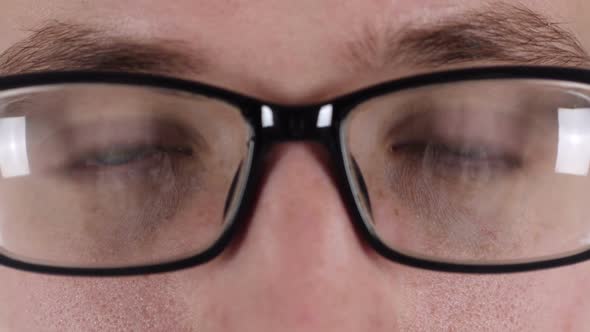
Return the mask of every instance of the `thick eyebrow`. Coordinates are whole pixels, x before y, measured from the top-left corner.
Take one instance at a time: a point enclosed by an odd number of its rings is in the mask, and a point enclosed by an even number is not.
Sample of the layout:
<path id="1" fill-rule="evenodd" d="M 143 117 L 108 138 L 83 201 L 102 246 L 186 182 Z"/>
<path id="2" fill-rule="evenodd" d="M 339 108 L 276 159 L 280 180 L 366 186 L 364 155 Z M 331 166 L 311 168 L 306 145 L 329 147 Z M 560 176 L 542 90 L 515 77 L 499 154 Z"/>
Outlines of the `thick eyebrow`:
<path id="1" fill-rule="evenodd" d="M 377 31 L 371 26 L 361 40 L 350 43 L 347 54 L 352 55 L 353 62 L 372 67 L 415 66 L 425 68 L 432 68 L 480 62 L 491 63 L 590 67 L 590 57 L 573 34 L 551 19 L 524 6 L 496 2 L 482 8 L 468 10 L 433 23 L 411 24 L 403 28 L 389 31 Z M 51 21 L 32 31 L 29 37 L 19 42 L 0 54 L 0 75 L 30 72 L 79 69 L 157 73 L 184 76 L 201 74 L 207 66 L 203 52 L 192 49 L 183 41 L 164 39 L 139 39 L 114 35 L 101 29 L 56 21 Z"/>
<path id="2" fill-rule="evenodd" d="M 501 64 L 544 65 L 586 67 L 590 65 L 590 57 L 574 34 L 562 27 L 561 23 L 553 21 L 549 18 L 525 6 L 509 4 L 502 2 L 496 2 L 482 8 L 467 10 L 432 23 L 422 24 L 411 24 L 394 31 L 378 31 L 368 28 L 363 40 L 351 44 L 350 53 L 357 61 L 374 66 L 400 66 L 411 65 L 423 68 L 433 68 L 479 62 Z"/>
<path id="3" fill-rule="evenodd" d="M 40 28 L 32 30 L 30 36 L 15 44 L 0 54 L 0 75 L 46 71 L 78 70 L 123 71 L 183 75 L 201 73 L 205 67 L 204 59 L 199 52 L 191 49 L 182 41 L 163 39 L 135 39 L 131 37 L 117 36 L 106 31 L 77 24 L 72 24 L 56 21 L 52 21 L 45 24 Z"/>

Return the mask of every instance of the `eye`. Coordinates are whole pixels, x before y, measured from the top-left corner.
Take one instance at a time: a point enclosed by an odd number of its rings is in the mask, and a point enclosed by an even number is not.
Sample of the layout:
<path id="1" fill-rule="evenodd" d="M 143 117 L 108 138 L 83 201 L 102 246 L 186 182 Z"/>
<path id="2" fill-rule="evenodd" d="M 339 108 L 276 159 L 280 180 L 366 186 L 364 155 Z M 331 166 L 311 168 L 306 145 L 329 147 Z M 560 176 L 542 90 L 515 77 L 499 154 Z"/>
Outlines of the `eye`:
<path id="1" fill-rule="evenodd" d="M 493 149 L 484 146 L 470 145 L 456 145 L 426 141 L 414 141 L 412 142 L 392 145 L 391 150 L 395 153 L 401 153 L 416 154 L 416 156 L 429 156 L 437 158 L 440 161 L 447 161 L 452 162 L 456 161 L 481 162 L 486 162 L 496 160 L 500 160 L 505 157 Z"/>
<path id="2" fill-rule="evenodd" d="M 89 167 L 101 167 L 118 166 L 156 157 L 160 154 L 160 150 L 154 147 L 138 147 L 136 148 L 118 149 L 114 149 L 102 152 L 83 161 L 84 166 Z"/>
<path id="3" fill-rule="evenodd" d="M 98 168 L 119 167 L 143 162 L 161 160 L 166 157 L 185 156 L 192 156 L 192 149 L 185 147 L 173 147 L 151 146 L 131 146 L 127 147 L 113 147 L 105 150 L 94 152 L 82 158 L 82 160 L 75 162 L 76 167 L 89 168 Z"/>
<path id="4" fill-rule="evenodd" d="M 416 169 L 430 170 L 435 174 L 448 177 L 462 177 L 467 175 L 471 177 L 488 177 L 492 175 L 500 175 L 517 169 L 522 166 L 522 162 L 521 158 L 495 147 L 487 145 L 480 145 L 469 143 L 455 143 L 433 142 L 424 140 L 392 145 L 391 151 L 396 158 L 405 158 L 401 161 L 412 163 L 412 167 Z"/>

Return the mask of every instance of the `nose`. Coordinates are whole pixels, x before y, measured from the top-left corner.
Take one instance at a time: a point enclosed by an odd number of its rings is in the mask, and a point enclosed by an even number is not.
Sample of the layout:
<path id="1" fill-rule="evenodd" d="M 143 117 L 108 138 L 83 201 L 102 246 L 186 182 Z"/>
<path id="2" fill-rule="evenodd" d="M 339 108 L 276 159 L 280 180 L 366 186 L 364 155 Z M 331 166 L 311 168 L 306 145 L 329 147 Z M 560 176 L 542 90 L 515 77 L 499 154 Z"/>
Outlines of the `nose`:
<path id="1" fill-rule="evenodd" d="M 216 264 L 220 270 L 218 282 L 223 282 L 225 291 L 231 294 L 232 306 L 224 308 L 224 330 L 257 331 L 365 331 L 396 330 L 394 322 L 388 321 L 393 317 L 391 279 L 385 278 L 379 266 L 380 258 L 364 243 L 355 230 L 334 180 L 326 153 L 321 147 L 305 143 L 285 143 L 271 150 L 266 163 L 266 169 L 252 214 L 242 232 Z M 238 327 L 231 325 L 240 322 Z"/>
<path id="2" fill-rule="evenodd" d="M 293 276 L 297 271 L 312 272 L 306 276 L 317 282 L 320 277 L 325 276 L 327 271 L 334 268 L 341 269 L 350 265 L 350 259 L 359 260 L 368 250 L 354 230 L 347 209 L 343 203 L 334 178 L 329 160 L 322 148 L 316 145 L 287 143 L 272 150 L 266 163 L 266 171 L 260 186 L 260 190 L 253 212 L 241 241 L 235 249 L 239 259 L 249 259 L 250 253 L 258 255 L 257 259 L 272 264 L 274 271 Z M 331 280 L 332 284 L 338 280 Z"/>

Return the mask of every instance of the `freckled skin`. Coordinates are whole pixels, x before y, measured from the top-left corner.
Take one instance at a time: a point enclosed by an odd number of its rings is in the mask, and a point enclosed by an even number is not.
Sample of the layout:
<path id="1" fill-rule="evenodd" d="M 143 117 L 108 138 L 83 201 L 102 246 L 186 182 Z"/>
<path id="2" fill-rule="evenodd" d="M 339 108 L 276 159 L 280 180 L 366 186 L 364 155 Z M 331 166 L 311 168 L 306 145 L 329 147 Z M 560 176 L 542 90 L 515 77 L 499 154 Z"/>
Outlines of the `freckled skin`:
<path id="1" fill-rule="evenodd" d="M 438 273 L 403 267 L 385 260 L 372 251 L 356 234 L 331 178 L 323 153 L 308 144 L 283 144 L 273 151 L 254 212 L 241 236 L 216 260 L 199 268 L 157 276 L 101 279 L 42 276 L 0 268 L 0 331 L 359 331 L 590 331 L 590 263 L 547 271 L 503 276 L 475 276 Z M 395 68 L 390 72 L 363 71 L 344 62 L 337 51 L 368 22 L 398 26 L 412 20 L 429 20 L 450 11 L 483 5 L 481 1 L 386 0 L 320 1 L 214 1 L 104 0 L 92 1 L 70 0 L 5 0 L 0 5 L 0 51 L 27 35 L 26 29 L 53 18 L 108 27 L 120 33 L 176 38 L 209 50 L 215 57 L 214 71 L 192 78 L 283 103 L 306 103 L 405 74 L 405 68 Z M 590 7 L 586 0 L 530 1 L 522 2 L 557 18 L 578 35 L 584 46 L 590 49 L 590 25 L 586 20 Z"/>

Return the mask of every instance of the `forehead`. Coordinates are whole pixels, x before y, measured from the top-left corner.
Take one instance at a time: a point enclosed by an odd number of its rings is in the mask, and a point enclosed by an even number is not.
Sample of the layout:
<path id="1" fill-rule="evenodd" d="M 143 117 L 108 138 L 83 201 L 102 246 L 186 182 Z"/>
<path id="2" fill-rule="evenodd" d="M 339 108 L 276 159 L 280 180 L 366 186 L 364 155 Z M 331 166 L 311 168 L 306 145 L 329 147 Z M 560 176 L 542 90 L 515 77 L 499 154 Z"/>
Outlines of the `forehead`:
<path id="1" fill-rule="evenodd" d="M 29 34 L 31 30 L 51 20 L 56 20 L 102 27 L 121 35 L 130 35 L 147 39 L 163 38 L 183 41 L 196 50 L 205 50 L 216 66 L 215 70 L 195 79 L 286 102 L 299 102 L 315 99 L 409 73 L 404 66 L 374 71 L 356 67 L 341 57 L 352 42 L 361 40 L 366 48 L 374 47 L 371 40 L 366 40 L 367 32 L 394 31 L 410 24 L 415 25 L 426 24 L 467 9 L 488 6 L 491 1 L 431 0 L 304 0 L 300 1 L 278 0 L 246 1 L 242 0 L 166 1 L 157 0 L 103 1 L 63 0 L 42 1 L 33 0 L 9 0 L 0 5 L 5 17 L 0 24 L 0 52 Z M 588 38 L 584 21 L 578 14 L 585 5 L 583 0 L 550 1 L 528 0 L 518 2 L 567 22 L 583 41 Z"/>

